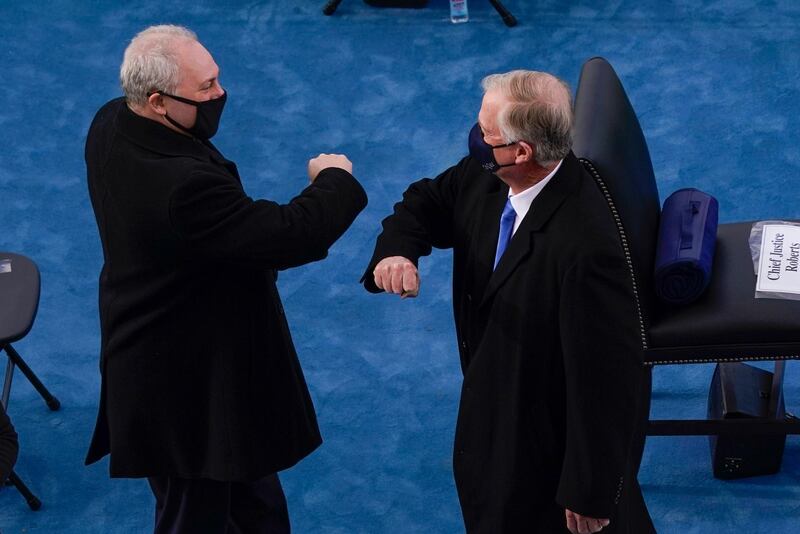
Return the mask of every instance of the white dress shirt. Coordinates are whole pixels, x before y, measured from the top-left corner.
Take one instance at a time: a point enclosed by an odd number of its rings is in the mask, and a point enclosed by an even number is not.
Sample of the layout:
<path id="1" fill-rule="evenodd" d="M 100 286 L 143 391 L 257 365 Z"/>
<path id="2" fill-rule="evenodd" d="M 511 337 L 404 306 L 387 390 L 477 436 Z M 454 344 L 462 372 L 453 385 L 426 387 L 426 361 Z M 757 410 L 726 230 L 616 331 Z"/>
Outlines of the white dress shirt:
<path id="1" fill-rule="evenodd" d="M 512 194 L 509 188 L 508 197 L 516 213 L 516 217 L 512 231 L 512 235 L 516 232 L 528 212 L 533 201 L 559 169 L 563 161 L 562 159 L 552 171 L 543 179 L 532 186 L 516 194 Z"/>

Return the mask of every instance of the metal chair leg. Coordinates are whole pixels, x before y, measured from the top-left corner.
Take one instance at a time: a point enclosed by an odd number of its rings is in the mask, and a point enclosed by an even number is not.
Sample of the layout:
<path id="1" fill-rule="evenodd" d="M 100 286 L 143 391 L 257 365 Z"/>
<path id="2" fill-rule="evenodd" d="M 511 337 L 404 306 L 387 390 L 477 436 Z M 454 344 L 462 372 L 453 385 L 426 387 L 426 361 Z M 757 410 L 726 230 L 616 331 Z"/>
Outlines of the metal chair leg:
<path id="1" fill-rule="evenodd" d="M 5 377 L 3 384 L 2 395 L 0 398 L 1 405 L 5 408 L 7 407 L 10 395 L 10 390 L 13 379 L 13 375 L 15 366 L 14 362 L 9 358 L 7 362 Z M 0 345 L 0 353 L 5 348 Z"/>
<path id="2" fill-rule="evenodd" d="M 16 488 L 25 499 L 28 505 L 32 511 L 38 511 L 41 507 L 41 502 L 22 481 L 13 470 L 9 475 L 7 483 L 16 487 Z"/>
<path id="3" fill-rule="evenodd" d="M 335 12 L 342 0 L 331 0 L 326 3 L 323 9 L 323 13 L 328 16 L 332 15 Z"/>
<path id="4" fill-rule="evenodd" d="M 499 0 L 489 0 L 490 3 L 495 9 L 501 17 L 504 23 L 509 27 L 513 27 L 517 25 L 517 21 L 516 19 Z"/>
<path id="5" fill-rule="evenodd" d="M 11 344 L 5 345 L 5 350 L 9 358 L 21 371 L 42 397 L 51 411 L 57 411 L 60 407 L 60 401 L 52 395 L 12 346 Z"/>

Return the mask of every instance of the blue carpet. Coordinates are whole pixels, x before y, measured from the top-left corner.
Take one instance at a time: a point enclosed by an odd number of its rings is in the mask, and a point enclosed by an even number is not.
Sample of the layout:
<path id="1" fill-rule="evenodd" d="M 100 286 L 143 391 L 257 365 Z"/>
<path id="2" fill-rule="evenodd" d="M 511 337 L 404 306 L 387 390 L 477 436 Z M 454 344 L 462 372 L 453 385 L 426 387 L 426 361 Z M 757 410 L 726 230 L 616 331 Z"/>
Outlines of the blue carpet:
<path id="1" fill-rule="evenodd" d="M 799 56 L 800 4 L 789 0 L 613 1 L 505 1 L 523 25 L 508 30 L 486 3 L 472 0 L 470 23 L 450 25 L 445 1 L 432 0 L 427 10 L 382 10 L 346 0 L 334 18 L 320 15 L 322 0 L 126 2 L 6 0 L 0 3 L 0 71 L 4 76 L 4 101 L 0 111 L 0 249 L 24 253 L 37 261 L 43 276 L 41 307 L 34 329 L 17 347 L 62 402 L 62 411 L 52 414 L 18 373 L 9 407 L 23 446 L 17 470 L 44 502 L 41 512 L 30 512 L 15 490 L 0 490 L 0 527 L 4 533 L 134 533 L 151 529 L 153 502 L 145 481 L 108 479 L 106 462 L 87 468 L 81 465 L 95 419 L 99 382 L 96 294 L 101 252 L 86 189 L 82 147 L 91 117 L 101 104 L 120 93 L 116 75 L 127 40 L 147 25 L 171 21 L 193 28 L 217 59 L 230 97 L 216 143 L 238 166 L 249 194 L 285 202 L 305 185 L 305 161 L 320 152 L 348 153 L 370 196 L 370 205 L 325 261 L 282 274 L 279 285 L 318 413 L 326 443 L 283 477 L 296 533 L 463 533 L 449 462 L 460 380 L 450 303 L 450 254 L 439 251 L 421 263 L 422 291 L 418 300 L 368 296 L 357 283 L 384 217 L 410 181 L 433 175 L 461 157 L 480 103 L 479 81 L 485 74 L 517 68 L 546 69 L 575 85 L 582 62 L 593 55 L 607 56 L 625 83 L 648 140 L 662 197 L 681 187 L 694 186 L 718 196 L 722 221 L 800 217 L 796 180 L 800 170 L 800 136 L 790 122 L 800 116 Z M 790 436 L 780 475 L 726 483 L 712 479 L 706 438 L 650 438 L 639 477 L 659 533 L 796 532 L 800 522 L 800 439 Z M 654 386 L 653 417 L 702 416 L 712 367 L 657 368 Z M 794 361 L 788 365 L 786 392 L 790 410 L 800 412 L 800 378 Z"/>

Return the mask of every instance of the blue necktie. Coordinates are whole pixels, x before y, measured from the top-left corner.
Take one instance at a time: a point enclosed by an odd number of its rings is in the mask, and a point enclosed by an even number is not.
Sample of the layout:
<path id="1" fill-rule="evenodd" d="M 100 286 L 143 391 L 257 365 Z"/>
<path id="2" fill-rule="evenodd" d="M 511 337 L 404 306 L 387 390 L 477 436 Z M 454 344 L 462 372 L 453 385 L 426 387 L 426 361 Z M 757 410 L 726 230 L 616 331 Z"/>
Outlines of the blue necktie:
<path id="1" fill-rule="evenodd" d="M 505 250 L 511 238 L 514 224 L 516 217 L 516 213 L 509 198 L 505 206 L 501 216 L 499 234 L 494 264 L 494 269 L 496 269 L 497 265 Z"/>

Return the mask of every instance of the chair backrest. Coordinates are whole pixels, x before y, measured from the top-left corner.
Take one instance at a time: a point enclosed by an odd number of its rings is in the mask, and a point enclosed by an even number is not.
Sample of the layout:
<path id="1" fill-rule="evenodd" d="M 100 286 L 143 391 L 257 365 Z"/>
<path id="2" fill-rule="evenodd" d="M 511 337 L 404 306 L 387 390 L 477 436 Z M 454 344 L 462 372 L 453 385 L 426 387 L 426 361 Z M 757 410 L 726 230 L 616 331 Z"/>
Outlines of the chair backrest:
<path id="1" fill-rule="evenodd" d="M 619 229 L 623 246 L 630 263 L 638 301 L 644 347 L 647 347 L 646 333 L 654 306 L 653 287 L 653 270 L 660 212 L 660 202 L 648 148 L 638 120 L 620 81 L 611 65 L 604 58 L 594 57 L 583 65 L 576 93 L 573 151 L 594 178 L 606 198 Z"/>
<path id="2" fill-rule="evenodd" d="M 33 324 L 38 309 L 40 290 L 40 276 L 39 271 L 35 263 L 27 257 L 13 253 L 0 251 L 0 350 L 7 344 L 21 339 L 28 334 Z"/>

